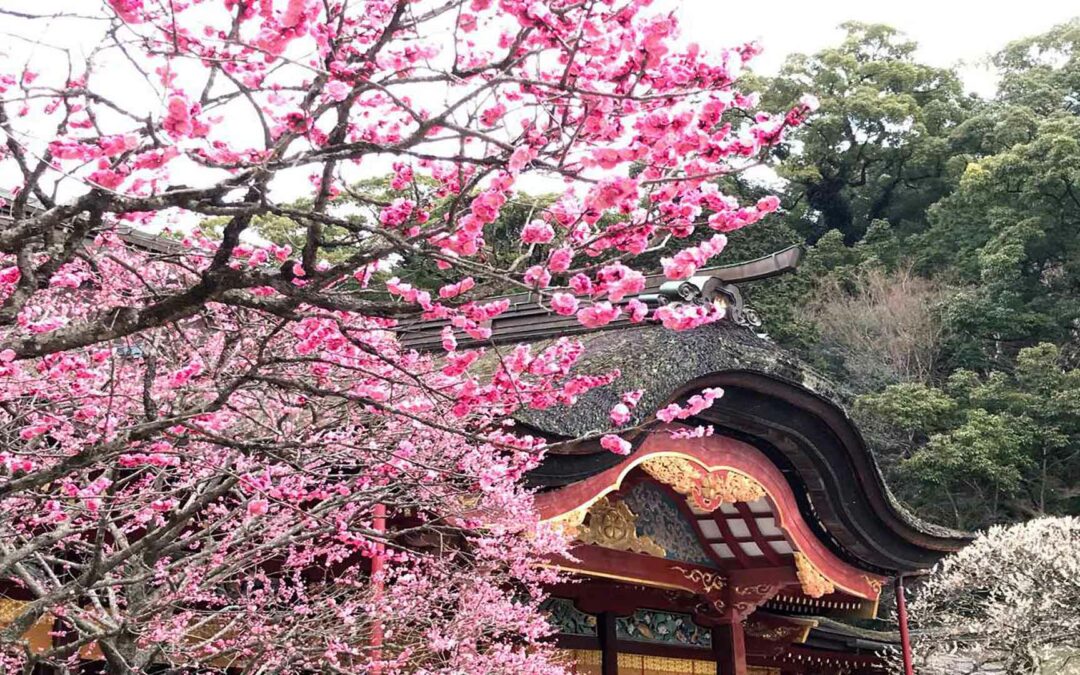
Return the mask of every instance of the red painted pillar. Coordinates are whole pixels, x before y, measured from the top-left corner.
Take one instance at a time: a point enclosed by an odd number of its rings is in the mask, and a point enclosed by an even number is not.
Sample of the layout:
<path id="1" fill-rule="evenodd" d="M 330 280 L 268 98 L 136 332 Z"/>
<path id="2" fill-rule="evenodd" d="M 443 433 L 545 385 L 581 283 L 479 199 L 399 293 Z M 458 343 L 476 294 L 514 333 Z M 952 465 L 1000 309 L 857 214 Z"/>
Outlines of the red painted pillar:
<path id="1" fill-rule="evenodd" d="M 895 585 L 895 591 L 903 662 L 905 675 L 914 675 L 913 661 L 908 624 L 908 620 L 905 595 L 903 581 L 903 574 L 896 576 Z"/>
<path id="2" fill-rule="evenodd" d="M 613 612 L 608 611 L 598 614 L 598 634 L 601 651 L 601 675 L 618 675 L 618 658 L 616 626 L 616 617 Z"/>
<path id="3" fill-rule="evenodd" d="M 717 666 L 717 675 L 747 675 L 746 653 L 744 629 L 742 623 L 736 616 L 731 621 L 714 627 L 712 631 L 713 648 Z"/>
<path id="4" fill-rule="evenodd" d="M 384 567 L 383 544 L 376 544 L 376 551 L 371 560 L 371 573 L 373 580 L 374 595 L 377 603 L 383 592 L 383 584 L 379 574 Z M 381 658 L 381 647 L 383 639 L 383 632 L 381 623 L 377 621 L 373 626 L 371 639 L 372 659 L 376 662 Z M 386 531 L 386 509 L 384 504 L 376 504 L 374 508 L 373 521 L 373 529 L 377 532 L 382 533 Z M 371 671 L 372 675 L 381 675 L 381 666 L 376 663 Z"/>

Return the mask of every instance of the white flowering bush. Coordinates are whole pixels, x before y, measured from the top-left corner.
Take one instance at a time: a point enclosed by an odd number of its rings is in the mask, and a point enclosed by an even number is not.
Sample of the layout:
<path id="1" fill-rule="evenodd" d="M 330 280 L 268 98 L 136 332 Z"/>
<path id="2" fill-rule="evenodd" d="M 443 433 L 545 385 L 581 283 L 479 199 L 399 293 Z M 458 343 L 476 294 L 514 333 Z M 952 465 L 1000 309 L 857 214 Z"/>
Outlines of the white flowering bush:
<path id="1" fill-rule="evenodd" d="M 1040 518 L 1020 525 L 992 527 L 969 546 L 943 561 L 914 594 L 910 606 L 914 648 L 919 675 L 1006 672 L 1012 674 L 1067 673 L 1071 662 L 1080 662 L 1080 517 Z"/>

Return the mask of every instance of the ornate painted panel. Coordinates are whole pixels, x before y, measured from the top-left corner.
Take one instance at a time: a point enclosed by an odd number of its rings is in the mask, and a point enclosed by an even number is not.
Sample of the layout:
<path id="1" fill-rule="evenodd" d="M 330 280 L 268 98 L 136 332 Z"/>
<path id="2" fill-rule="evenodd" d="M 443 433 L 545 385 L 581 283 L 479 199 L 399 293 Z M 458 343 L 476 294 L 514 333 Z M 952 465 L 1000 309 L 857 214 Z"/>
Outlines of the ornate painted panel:
<path id="1" fill-rule="evenodd" d="M 711 648 L 712 643 L 710 631 L 695 624 L 689 615 L 645 609 L 638 609 L 630 617 L 617 617 L 616 622 L 616 638 L 623 640 L 668 644 L 691 647 Z"/>
<path id="2" fill-rule="evenodd" d="M 548 598 L 540 608 L 547 613 L 549 622 L 555 627 L 557 632 L 562 634 L 592 637 L 597 637 L 597 621 L 596 616 L 583 612 L 575 607 L 572 600 L 561 598 Z"/>
<path id="3" fill-rule="evenodd" d="M 626 491 L 622 500 L 636 516 L 636 526 L 638 535 L 648 538 L 665 552 L 664 557 L 711 567 L 717 566 L 702 549 L 692 525 L 685 518 L 669 495 L 660 487 L 650 482 L 640 482 Z"/>

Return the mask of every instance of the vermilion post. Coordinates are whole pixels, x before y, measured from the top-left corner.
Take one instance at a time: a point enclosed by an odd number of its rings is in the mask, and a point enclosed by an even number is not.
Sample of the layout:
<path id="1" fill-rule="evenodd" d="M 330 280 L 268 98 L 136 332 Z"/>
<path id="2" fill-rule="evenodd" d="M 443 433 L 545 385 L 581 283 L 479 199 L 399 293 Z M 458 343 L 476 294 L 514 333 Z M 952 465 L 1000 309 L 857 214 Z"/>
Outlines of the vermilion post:
<path id="1" fill-rule="evenodd" d="M 913 661 L 910 640 L 904 588 L 903 581 L 903 575 L 897 575 L 895 582 L 895 591 L 897 606 L 899 628 L 901 641 L 902 653 L 905 675 L 914 675 Z"/>
<path id="2" fill-rule="evenodd" d="M 379 574 L 384 567 L 383 544 L 377 543 L 375 555 L 371 558 L 371 573 L 373 581 L 374 598 L 377 606 L 383 591 L 383 583 Z M 381 666 L 378 662 L 381 657 L 380 649 L 383 639 L 383 633 L 381 623 L 377 619 L 373 626 L 371 639 L 372 659 L 375 663 L 371 671 L 372 675 L 381 675 Z M 374 508 L 373 529 L 382 534 L 386 529 L 386 509 L 384 504 L 376 504 Z"/>

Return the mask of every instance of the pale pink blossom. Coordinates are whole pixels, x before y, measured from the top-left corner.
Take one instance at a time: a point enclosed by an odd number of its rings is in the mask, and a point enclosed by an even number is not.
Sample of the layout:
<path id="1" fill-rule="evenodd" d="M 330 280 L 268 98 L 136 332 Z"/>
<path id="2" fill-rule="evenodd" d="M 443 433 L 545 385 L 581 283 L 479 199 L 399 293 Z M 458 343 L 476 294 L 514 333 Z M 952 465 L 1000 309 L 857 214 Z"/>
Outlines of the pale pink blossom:
<path id="1" fill-rule="evenodd" d="M 632 449 L 632 444 L 616 435 L 610 434 L 602 436 L 600 444 L 603 448 L 613 453 L 620 455 L 628 455 Z"/>
<path id="2" fill-rule="evenodd" d="M 558 314 L 566 316 L 572 315 L 577 312 L 579 304 L 577 297 L 568 293 L 560 292 L 553 295 L 550 302 L 552 309 Z"/>

